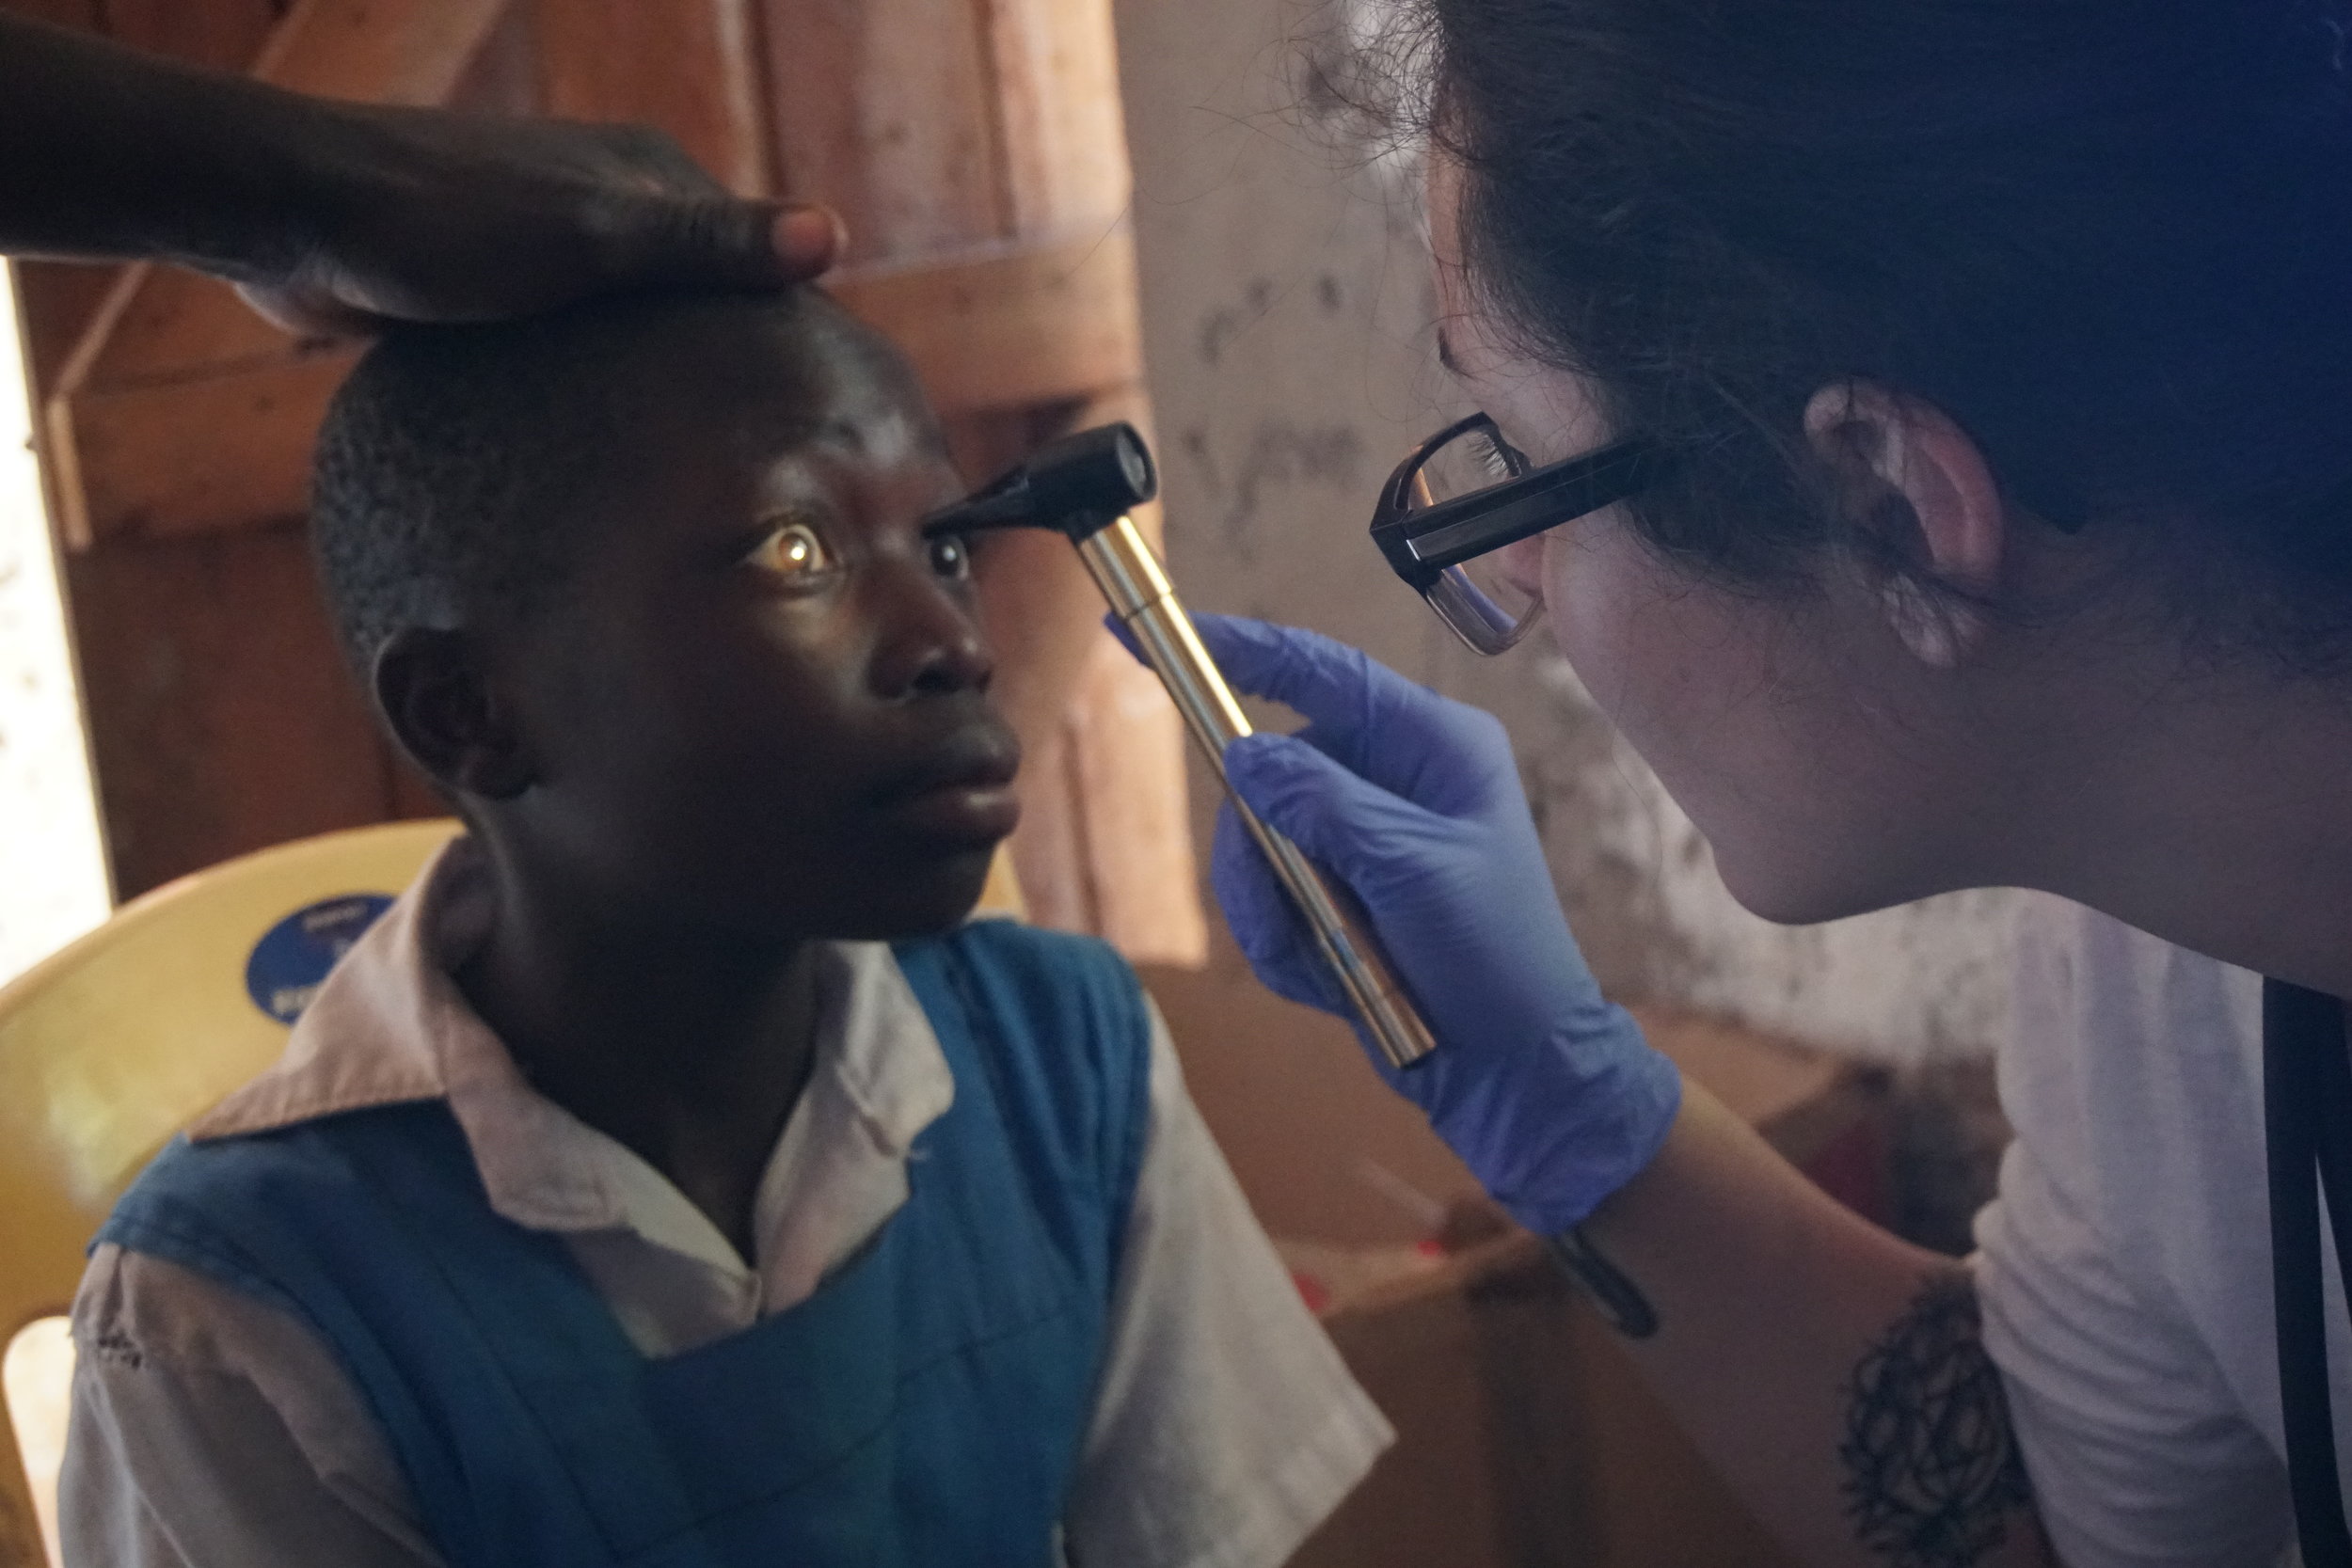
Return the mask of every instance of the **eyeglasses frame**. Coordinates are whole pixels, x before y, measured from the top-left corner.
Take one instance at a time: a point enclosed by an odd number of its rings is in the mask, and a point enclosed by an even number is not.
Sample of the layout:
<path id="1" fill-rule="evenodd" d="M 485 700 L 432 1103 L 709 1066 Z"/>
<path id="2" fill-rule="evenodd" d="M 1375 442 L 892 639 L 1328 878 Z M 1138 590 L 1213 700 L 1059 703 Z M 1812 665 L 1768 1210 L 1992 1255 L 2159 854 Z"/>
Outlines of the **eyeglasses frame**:
<path id="1" fill-rule="evenodd" d="M 1661 483 L 1678 462 L 1675 453 L 1645 438 L 1629 438 L 1580 456 L 1525 469 L 1502 482 L 1415 510 L 1412 490 L 1427 462 L 1445 446 L 1482 426 L 1507 464 L 1521 465 L 1526 459 L 1502 438 L 1487 414 L 1474 413 L 1436 433 L 1408 452 L 1383 487 L 1370 529 L 1372 539 L 1399 578 L 1427 599 L 1448 569 L 1623 500 Z M 1432 601 L 1446 625 L 1480 654 L 1499 653 L 1508 642 L 1489 647 Z"/>

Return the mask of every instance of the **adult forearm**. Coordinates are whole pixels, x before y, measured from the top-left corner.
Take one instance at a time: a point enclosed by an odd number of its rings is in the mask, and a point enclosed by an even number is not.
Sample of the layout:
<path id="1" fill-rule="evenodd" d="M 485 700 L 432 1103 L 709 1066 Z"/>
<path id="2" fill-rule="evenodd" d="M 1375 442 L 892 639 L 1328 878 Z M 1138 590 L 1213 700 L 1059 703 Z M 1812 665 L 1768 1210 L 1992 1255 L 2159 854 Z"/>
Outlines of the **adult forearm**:
<path id="1" fill-rule="evenodd" d="M 1264 821 L 1343 879 L 1361 901 L 1441 1044 L 1429 1063 L 1386 1075 L 1516 1219 L 1536 1232 L 1581 1236 L 1644 1293 L 1657 1331 L 1635 1343 L 1647 1375 L 1757 1514 L 1816 1568 L 1972 1568 L 2041 1560 L 1997 1379 L 1981 1347 L 1965 1271 L 1863 1222 L 1820 1193 L 1647 1043 L 1633 1017 L 1607 1001 L 1568 932 L 1502 726 L 1313 633 L 1236 619 L 1199 617 L 1201 638 L 1238 689 L 1284 702 L 1311 721 L 1305 738 L 1256 736 L 1226 750 L 1226 778 Z M 1232 928 L 1260 976 L 1283 995 L 1351 1016 L 1263 861 L 1230 812 L 1221 816 L 1212 872 Z"/>
<path id="2" fill-rule="evenodd" d="M 292 267 L 310 174 L 302 162 L 332 157 L 337 119 L 331 106 L 237 77 L 204 72 L 23 19 L 0 16 L 0 251 L 70 257 L 161 257 L 238 276 L 274 277 Z"/>
<path id="3" fill-rule="evenodd" d="M 1659 1159 L 1595 1213 L 1584 1234 L 1644 1291 L 1660 1321 L 1656 1334 L 1631 1347 L 1648 1380 L 1760 1520 L 1814 1568 L 1969 1568 L 2047 1563 L 1994 1372 L 1980 1345 L 1968 1274 L 1952 1260 L 1907 1244 L 1832 1201 L 1705 1091 L 1692 1087 Z"/>
<path id="4" fill-rule="evenodd" d="M 629 125 L 497 119 L 309 98 L 239 77 L 203 72 L 23 21 L 0 17 L 0 252 L 92 258 L 154 257 L 232 277 L 271 319 L 303 332 L 374 331 L 394 321 L 478 321 L 549 309 L 610 291 L 652 288 L 777 288 L 822 272 L 840 246 L 838 221 L 827 211 L 735 198 L 663 134 Z"/>

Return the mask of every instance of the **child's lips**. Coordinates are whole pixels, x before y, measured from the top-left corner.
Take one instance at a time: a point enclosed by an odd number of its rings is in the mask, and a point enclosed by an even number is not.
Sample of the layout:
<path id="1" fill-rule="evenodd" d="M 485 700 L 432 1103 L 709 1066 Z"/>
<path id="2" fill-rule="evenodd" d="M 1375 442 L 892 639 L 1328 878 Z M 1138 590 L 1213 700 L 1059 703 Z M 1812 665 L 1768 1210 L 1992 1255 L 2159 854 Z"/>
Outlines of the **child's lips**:
<path id="1" fill-rule="evenodd" d="M 1018 746 L 1008 732 L 987 734 L 951 748 L 895 780 L 880 793 L 878 803 L 891 816 L 930 837 L 977 846 L 991 845 L 1008 835 L 1018 822 L 1019 803 L 1012 786 L 1019 761 Z"/>
<path id="2" fill-rule="evenodd" d="M 1001 784 L 944 784 L 915 793 L 892 810 L 893 816 L 927 837 L 975 847 L 992 846 L 1010 833 L 1018 823 L 1021 806 L 1009 782 Z"/>

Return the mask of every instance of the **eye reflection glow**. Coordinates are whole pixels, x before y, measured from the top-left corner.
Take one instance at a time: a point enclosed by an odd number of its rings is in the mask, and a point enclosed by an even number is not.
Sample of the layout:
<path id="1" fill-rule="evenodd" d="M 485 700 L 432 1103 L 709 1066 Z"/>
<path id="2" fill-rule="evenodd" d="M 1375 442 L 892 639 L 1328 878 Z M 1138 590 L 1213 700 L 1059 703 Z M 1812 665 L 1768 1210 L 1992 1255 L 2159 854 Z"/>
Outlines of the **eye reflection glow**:
<path id="1" fill-rule="evenodd" d="M 788 578 L 814 576 L 831 568 L 834 561 L 822 536 L 815 528 L 803 522 L 781 525 L 756 546 L 749 560 L 754 563 Z"/>

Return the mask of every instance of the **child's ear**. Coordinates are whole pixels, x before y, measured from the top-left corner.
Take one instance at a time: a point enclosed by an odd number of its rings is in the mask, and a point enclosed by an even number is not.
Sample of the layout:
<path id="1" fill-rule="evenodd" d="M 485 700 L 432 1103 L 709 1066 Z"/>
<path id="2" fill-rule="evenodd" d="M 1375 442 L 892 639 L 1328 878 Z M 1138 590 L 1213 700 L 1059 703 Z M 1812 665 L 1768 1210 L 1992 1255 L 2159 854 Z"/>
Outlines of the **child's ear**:
<path id="1" fill-rule="evenodd" d="M 1964 660 L 1989 628 L 1982 603 L 2000 584 L 2009 521 L 1998 485 L 1973 439 L 1942 409 L 1868 382 L 1851 382 L 1823 387 L 1813 395 L 1804 413 L 1804 429 L 1814 454 L 1828 468 L 1849 522 L 1873 535 L 1881 566 L 1877 587 L 1884 615 L 1900 640 L 1923 662 L 1947 669 Z"/>
<path id="2" fill-rule="evenodd" d="M 373 672 L 375 701 L 398 741 L 418 767 L 442 786 L 460 795 L 491 800 L 511 800 L 533 783 L 533 768 L 511 705 L 497 689 L 477 640 L 464 631 L 408 626 L 396 631 L 378 651 Z"/>

